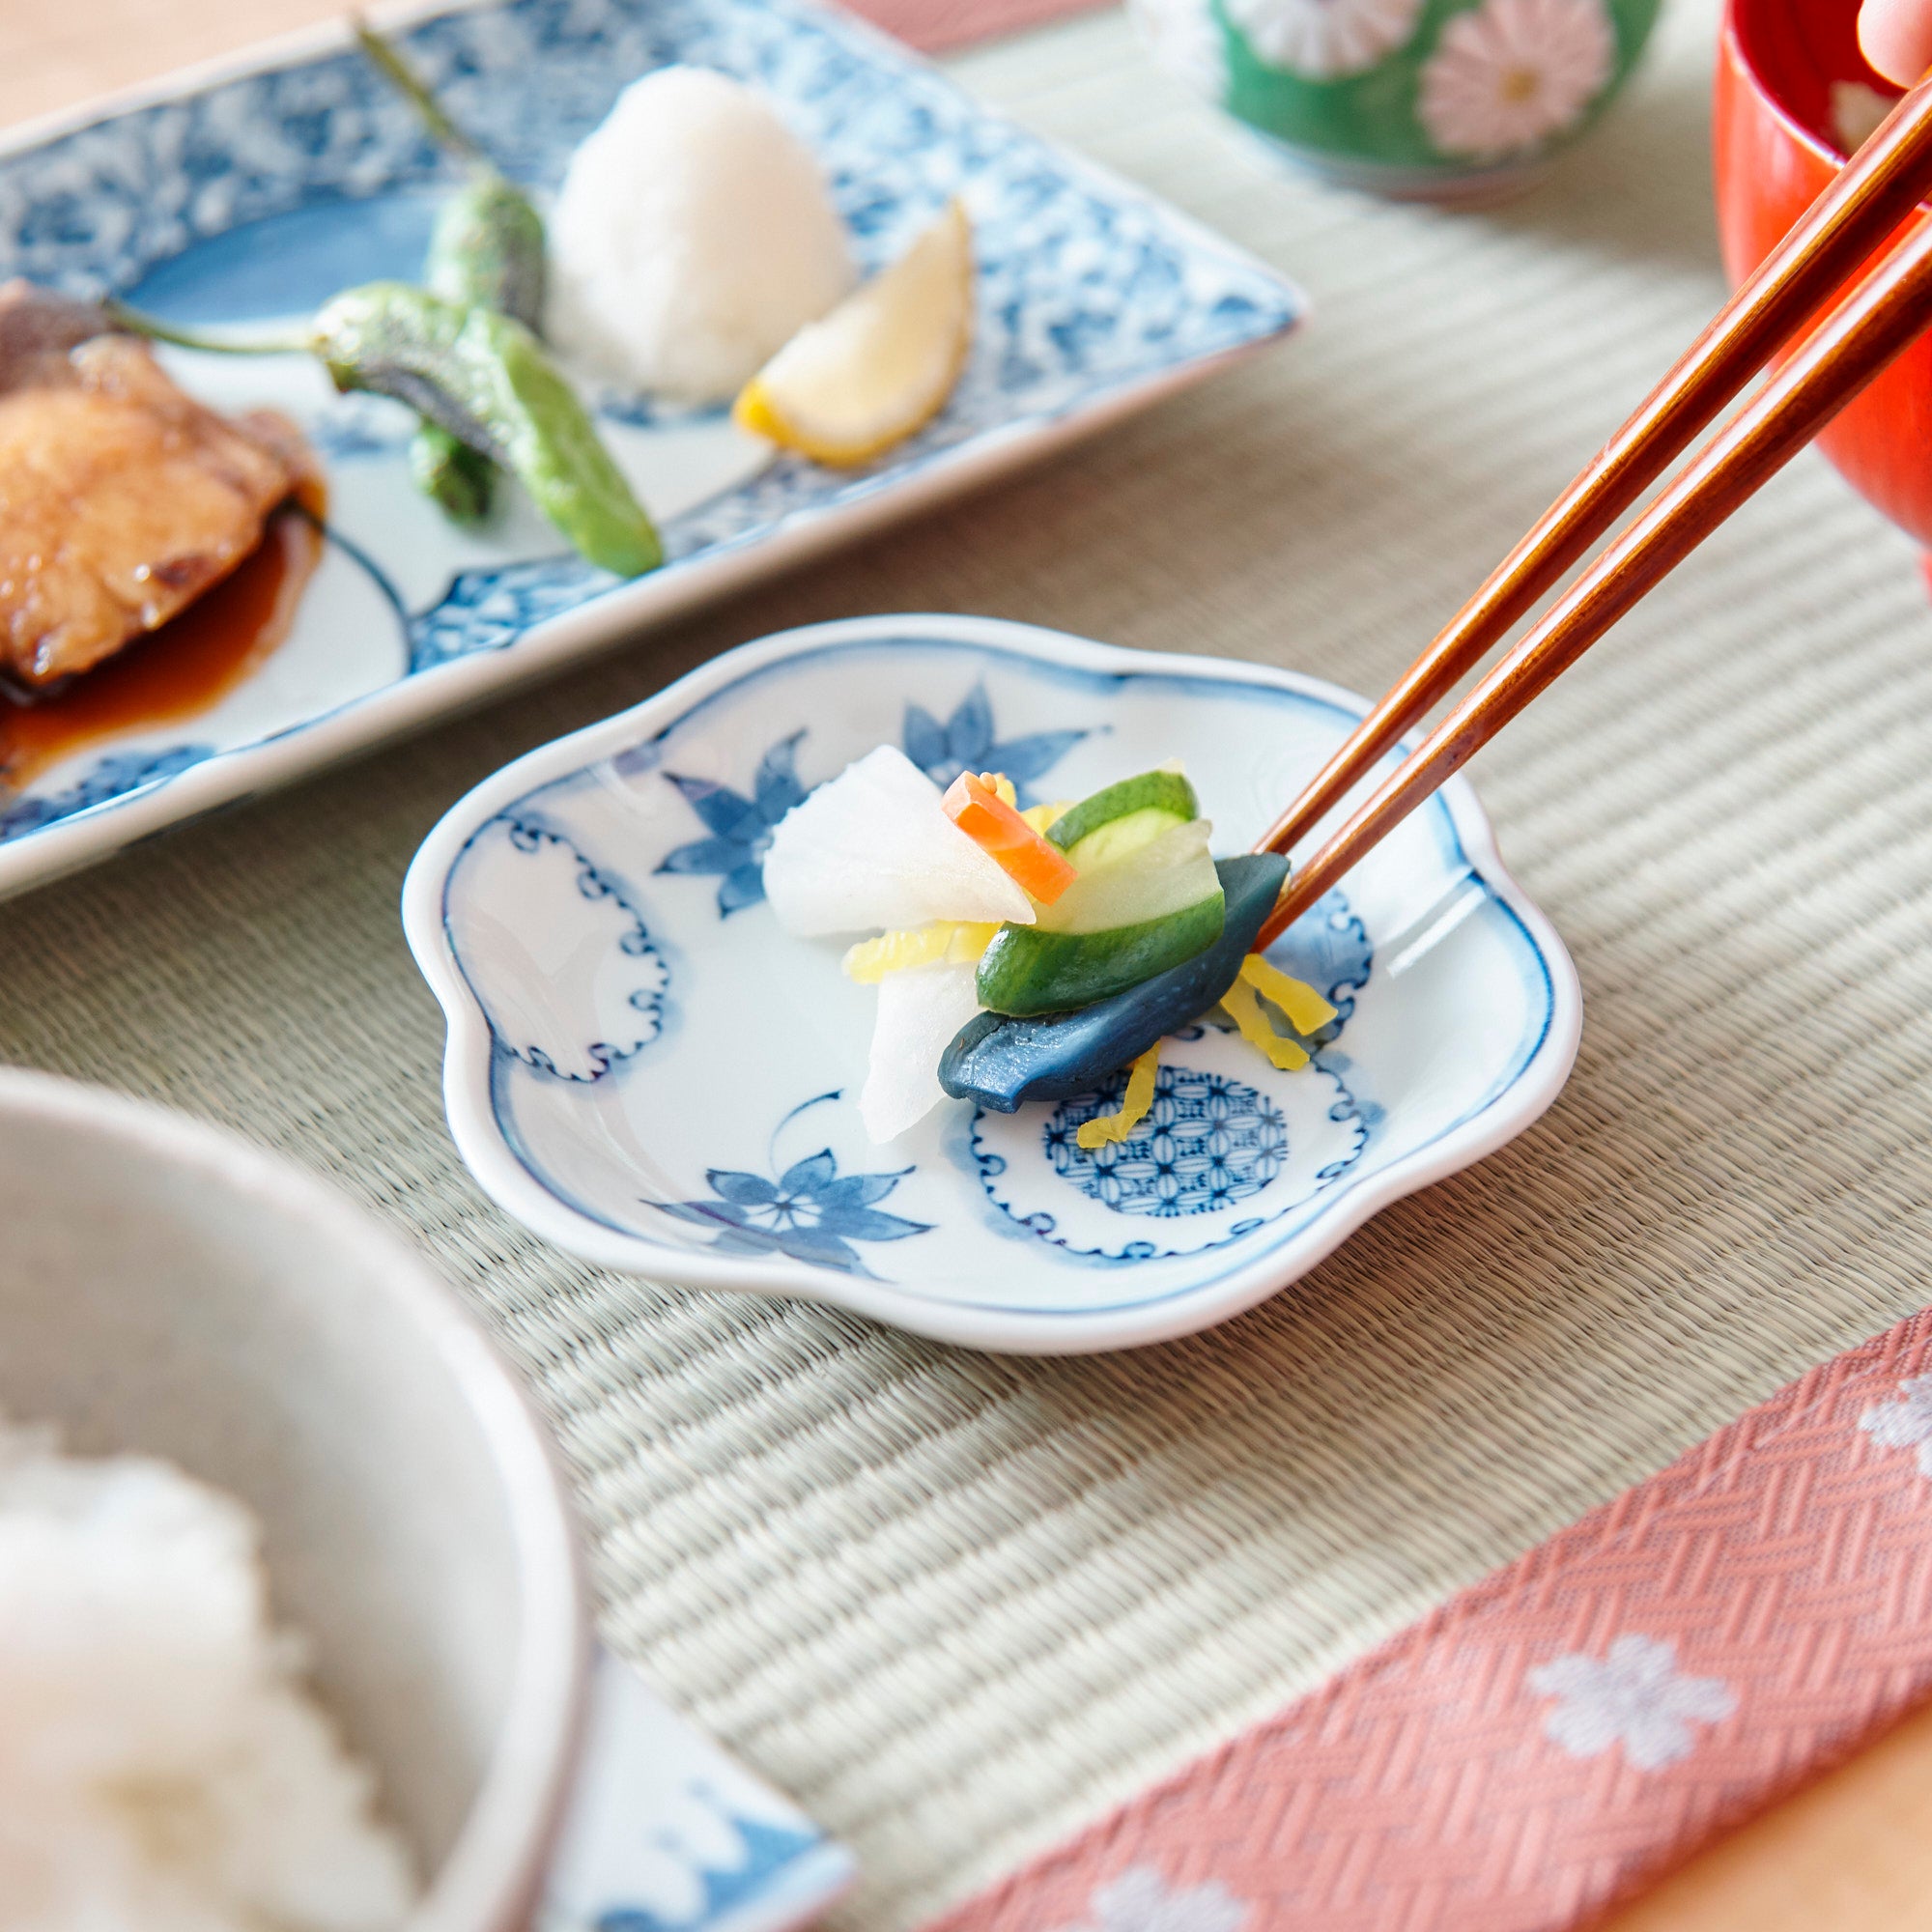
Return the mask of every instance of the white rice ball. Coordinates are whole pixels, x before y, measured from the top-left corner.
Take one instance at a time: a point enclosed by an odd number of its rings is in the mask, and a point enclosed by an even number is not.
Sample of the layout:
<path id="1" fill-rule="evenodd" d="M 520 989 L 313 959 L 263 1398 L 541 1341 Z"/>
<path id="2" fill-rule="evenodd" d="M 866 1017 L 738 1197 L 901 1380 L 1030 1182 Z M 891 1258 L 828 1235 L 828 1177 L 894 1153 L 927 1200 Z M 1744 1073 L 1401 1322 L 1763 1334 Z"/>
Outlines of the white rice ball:
<path id="1" fill-rule="evenodd" d="M 849 242 L 813 154 L 762 97 L 720 72 L 671 66 L 635 82 L 575 154 L 550 224 L 550 296 L 546 330 L 559 349 L 611 382 L 696 403 L 729 398 L 805 325 L 819 318 L 852 289 L 856 275 Z"/>

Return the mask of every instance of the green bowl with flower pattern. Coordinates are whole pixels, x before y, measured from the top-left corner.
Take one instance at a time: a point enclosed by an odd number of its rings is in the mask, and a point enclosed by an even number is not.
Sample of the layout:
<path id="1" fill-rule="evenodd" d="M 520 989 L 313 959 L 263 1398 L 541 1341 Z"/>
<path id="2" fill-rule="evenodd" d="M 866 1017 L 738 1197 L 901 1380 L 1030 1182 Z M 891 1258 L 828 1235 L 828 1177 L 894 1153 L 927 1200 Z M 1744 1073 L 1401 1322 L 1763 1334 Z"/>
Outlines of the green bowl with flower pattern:
<path id="1" fill-rule="evenodd" d="M 1303 165 L 1351 185 L 1405 198 L 1456 199 L 1497 195 L 1521 185 L 1598 117 L 1629 75 L 1656 20 L 1662 0 L 1132 0 L 1136 18 L 1157 56 L 1225 109 Z"/>

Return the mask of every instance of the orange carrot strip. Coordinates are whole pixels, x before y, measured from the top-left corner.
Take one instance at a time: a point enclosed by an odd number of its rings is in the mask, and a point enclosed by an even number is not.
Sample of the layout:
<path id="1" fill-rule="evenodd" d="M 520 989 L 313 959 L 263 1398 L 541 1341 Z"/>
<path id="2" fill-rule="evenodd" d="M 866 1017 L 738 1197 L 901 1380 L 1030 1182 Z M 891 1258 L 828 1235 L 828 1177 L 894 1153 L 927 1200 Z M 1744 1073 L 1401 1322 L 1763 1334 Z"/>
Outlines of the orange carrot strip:
<path id="1" fill-rule="evenodd" d="M 1077 875 L 1065 854 L 1036 832 L 1010 804 L 1006 803 L 983 778 L 963 772 L 947 791 L 942 804 L 949 816 L 994 859 L 1037 902 L 1048 906 L 1060 897 Z"/>

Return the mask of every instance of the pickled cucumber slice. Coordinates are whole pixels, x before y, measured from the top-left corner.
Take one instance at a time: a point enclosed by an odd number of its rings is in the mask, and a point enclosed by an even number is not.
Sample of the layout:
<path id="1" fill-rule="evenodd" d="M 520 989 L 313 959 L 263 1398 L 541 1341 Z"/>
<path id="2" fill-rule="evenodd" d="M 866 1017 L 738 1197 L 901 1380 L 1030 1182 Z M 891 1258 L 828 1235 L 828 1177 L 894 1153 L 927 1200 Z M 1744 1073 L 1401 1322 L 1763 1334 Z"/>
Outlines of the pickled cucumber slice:
<path id="1" fill-rule="evenodd" d="M 1065 933 L 1095 933 L 1168 917 L 1218 893 L 1219 885 L 1209 849 L 1211 827 L 1208 820 L 1197 819 L 1167 827 L 1135 851 L 1109 864 L 1085 867 L 1051 905 L 1037 908 L 1036 922 L 1041 929 Z"/>
<path id="2" fill-rule="evenodd" d="M 1200 808 L 1193 787 L 1179 770 L 1161 768 L 1122 781 L 1068 808 L 1046 831 L 1045 838 L 1065 851 L 1077 868 L 1086 869 L 1117 862 L 1173 828 L 1196 818 Z"/>
<path id="3" fill-rule="evenodd" d="M 1212 895 L 1152 920 L 1096 931 L 1069 933 L 1032 927 L 1004 926 L 980 959 L 976 984 L 981 1006 L 995 1012 L 1020 1017 L 1071 1010 L 1113 996 L 1185 962 L 1213 944 L 1224 926 L 1224 899 L 1217 880 Z"/>
<path id="4" fill-rule="evenodd" d="M 1061 1100 L 1095 1091 L 1115 1070 L 1141 1056 L 1154 1041 L 1211 1008 L 1233 984 L 1288 875 L 1288 861 L 1276 853 L 1261 853 L 1221 860 L 1216 867 L 1228 900 L 1224 930 L 1213 946 L 1181 966 L 1083 1010 L 1019 1019 L 982 1011 L 966 1024 L 941 1056 L 940 1080 L 946 1094 L 1008 1115 L 1029 1100 Z"/>
<path id="5" fill-rule="evenodd" d="M 978 981 L 980 1003 L 991 1010 L 1018 1016 L 1066 1010 L 1100 1000 L 1179 964 L 1213 943 L 1221 928 L 1224 906 L 1220 881 L 1208 851 L 1209 824 L 1200 819 L 1170 827 L 1128 857 L 1082 871 L 1051 906 L 1041 907 L 1033 926 L 1004 925 L 980 958 Z"/>

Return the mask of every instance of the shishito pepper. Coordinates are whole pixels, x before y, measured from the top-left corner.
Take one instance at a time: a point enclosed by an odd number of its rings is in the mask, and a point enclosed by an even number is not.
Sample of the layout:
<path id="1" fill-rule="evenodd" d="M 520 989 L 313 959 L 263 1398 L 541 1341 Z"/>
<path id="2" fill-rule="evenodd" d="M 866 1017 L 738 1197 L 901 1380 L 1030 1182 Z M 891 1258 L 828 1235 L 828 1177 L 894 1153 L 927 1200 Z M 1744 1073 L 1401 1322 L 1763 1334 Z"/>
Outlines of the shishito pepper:
<path id="1" fill-rule="evenodd" d="M 599 438 L 591 418 L 532 332 L 510 317 L 483 308 L 465 308 L 404 284 L 377 282 L 336 296 L 319 311 L 309 329 L 311 346 L 340 390 L 365 389 L 396 397 L 516 475 L 541 510 L 589 561 L 621 576 L 638 576 L 663 561 L 656 530 Z"/>
<path id="2" fill-rule="evenodd" d="M 488 309 L 463 307 L 403 283 L 378 282 L 346 291 L 327 301 L 298 337 L 246 342 L 203 336 L 110 302 L 109 312 L 117 327 L 191 349 L 239 354 L 307 352 L 322 361 L 338 390 L 380 393 L 400 400 L 477 452 L 515 473 L 543 513 L 589 562 L 621 576 L 639 576 L 662 563 L 662 549 L 654 526 L 603 443 L 588 413 L 531 331 L 516 320 Z"/>
<path id="3" fill-rule="evenodd" d="M 541 216 L 519 188 L 486 164 L 440 209 L 425 259 L 425 284 L 433 294 L 463 306 L 485 306 L 511 317 L 537 332 L 544 308 L 545 235 Z"/>
<path id="4" fill-rule="evenodd" d="M 540 332 L 545 278 L 544 220 L 526 195 L 499 171 L 471 138 L 455 125 L 428 86 L 387 41 L 357 21 L 355 35 L 365 54 L 413 104 L 434 139 L 468 164 L 469 180 L 440 209 L 425 259 L 425 283 L 431 293 L 463 308 L 488 307 Z M 419 487 L 455 519 L 472 523 L 488 513 L 497 481 L 496 464 L 434 420 L 425 420 L 411 441 L 411 469 Z"/>
<path id="5" fill-rule="evenodd" d="M 425 261 L 425 283 L 431 294 L 461 307 L 495 310 L 537 331 L 542 308 L 544 236 L 542 219 L 521 191 L 493 169 L 483 168 L 440 209 Z M 467 445 L 440 423 L 425 419 L 412 440 L 409 464 L 416 483 L 450 516 L 461 522 L 478 522 L 489 512 L 499 473 L 491 459 Z"/>

